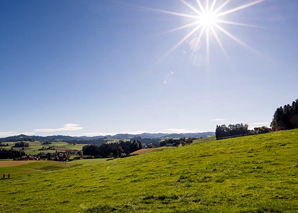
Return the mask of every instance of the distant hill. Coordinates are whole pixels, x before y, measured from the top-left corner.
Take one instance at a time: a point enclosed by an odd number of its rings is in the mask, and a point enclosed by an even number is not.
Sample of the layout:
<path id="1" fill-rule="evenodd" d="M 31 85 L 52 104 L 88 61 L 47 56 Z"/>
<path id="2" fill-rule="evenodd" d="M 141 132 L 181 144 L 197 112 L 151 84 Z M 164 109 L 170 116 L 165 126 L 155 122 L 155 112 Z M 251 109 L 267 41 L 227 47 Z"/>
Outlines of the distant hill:
<path id="1" fill-rule="evenodd" d="M 201 133 L 174 133 L 170 134 L 166 133 L 153 133 L 131 134 L 118 134 L 114 135 L 98 136 L 91 137 L 83 136 L 78 137 L 68 136 L 59 135 L 51 136 L 36 136 L 20 135 L 3 138 L 0 138 L 0 142 L 21 141 L 60 141 L 71 142 L 75 142 L 79 143 L 81 141 L 99 140 L 110 139 L 129 139 L 137 137 L 146 138 L 178 138 L 187 137 L 198 138 L 202 137 L 205 138 L 210 136 L 214 136 L 216 134 L 213 132 L 205 132 Z"/>
<path id="2" fill-rule="evenodd" d="M 20 135 L 16 135 L 18 136 L 13 136 L 2 138 L 0 138 L 0 142 L 4 142 L 19 141 L 60 141 L 65 141 L 74 140 L 78 139 L 78 137 L 64 136 L 60 135 L 54 136 L 45 136 L 47 137 L 40 136 L 36 136 Z"/>
<path id="3" fill-rule="evenodd" d="M 128 139 L 136 137 L 147 138 L 167 138 L 165 137 L 172 138 L 176 138 L 189 137 L 198 138 L 203 137 L 203 138 L 211 136 L 213 136 L 216 134 L 213 132 L 204 132 L 202 133 L 151 133 L 133 134 L 123 134 L 109 135 L 105 136 L 106 138 L 121 139 Z"/>

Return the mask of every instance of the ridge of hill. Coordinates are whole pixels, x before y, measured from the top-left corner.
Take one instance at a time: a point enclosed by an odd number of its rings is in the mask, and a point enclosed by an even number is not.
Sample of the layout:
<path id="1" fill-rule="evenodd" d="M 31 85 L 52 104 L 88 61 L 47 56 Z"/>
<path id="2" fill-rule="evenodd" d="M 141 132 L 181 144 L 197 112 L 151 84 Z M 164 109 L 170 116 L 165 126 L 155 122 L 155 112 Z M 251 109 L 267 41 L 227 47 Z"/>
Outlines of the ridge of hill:
<path id="1" fill-rule="evenodd" d="M 84 160 L 67 163 L 49 162 L 38 162 L 12 167 L 6 167 L 0 168 L 0 174 L 10 173 L 12 178 L 0 181 L 0 191 L 1 195 L 0 204 L 1 212 L 181 212 L 243 212 L 247 213 L 258 212 L 298 212 L 298 163 L 297 159 L 298 147 L 298 130 L 292 130 L 221 140 L 201 139 L 189 146 L 174 148 L 158 148 L 151 152 L 128 158 L 121 158 L 107 161 L 103 159 L 95 160 Z"/>
<path id="2" fill-rule="evenodd" d="M 85 136 L 78 136 L 80 137 L 74 136 L 57 135 L 51 136 L 31 136 L 22 134 L 20 135 L 13 136 L 2 138 L 0 138 L 0 142 L 21 141 L 56 141 L 58 140 L 68 142 L 75 141 L 79 142 L 81 140 L 88 140 L 105 139 L 109 138 L 110 139 L 129 139 L 137 137 L 146 138 L 166 138 L 164 137 L 173 138 L 189 137 L 196 138 L 213 136 L 216 134 L 213 132 L 204 132 L 200 133 L 153 133 L 131 134 L 118 134 L 114 135 L 96 136 L 89 137 Z"/>

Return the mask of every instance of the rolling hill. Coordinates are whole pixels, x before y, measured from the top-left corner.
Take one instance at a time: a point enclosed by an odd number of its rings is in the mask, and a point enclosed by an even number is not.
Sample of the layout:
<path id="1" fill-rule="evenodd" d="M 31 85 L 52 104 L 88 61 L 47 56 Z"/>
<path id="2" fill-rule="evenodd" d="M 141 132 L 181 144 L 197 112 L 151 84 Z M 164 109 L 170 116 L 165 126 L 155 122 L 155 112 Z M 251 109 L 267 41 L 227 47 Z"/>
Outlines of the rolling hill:
<path id="1" fill-rule="evenodd" d="M 0 174 L 11 174 L 12 179 L 0 180 L 0 204 L 1 212 L 159 212 L 241 212 L 245 213 L 262 212 L 298 212 L 298 163 L 297 159 L 298 147 L 298 130 L 292 130 L 216 141 L 211 138 L 197 140 L 193 145 L 175 148 L 159 148 L 138 156 L 109 160 L 102 159 L 96 160 L 83 160 L 66 163 L 52 162 L 35 162 L 17 166 L 5 165 L 5 161 L 0 162 Z"/>
<path id="2" fill-rule="evenodd" d="M 200 133 L 175 133 L 171 134 L 167 133 L 153 133 L 131 134 L 118 134 L 114 135 L 96 136 L 91 137 L 83 136 L 77 137 L 60 135 L 48 136 L 36 136 L 22 135 L 24 134 L 19 135 L 2 138 L 0 138 L 0 142 L 21 141 L 57 141 L 74 142 L 78 142 L 87 140 L 108 139 L 106 138 L 113 139 L 128 139 L 136 137 L 147 138 L 163 138 L 167 137 L 172 138 L 191 137 L 196 138 L 213 136 L 216 134 L 213 132 L 204 132 Z"/>

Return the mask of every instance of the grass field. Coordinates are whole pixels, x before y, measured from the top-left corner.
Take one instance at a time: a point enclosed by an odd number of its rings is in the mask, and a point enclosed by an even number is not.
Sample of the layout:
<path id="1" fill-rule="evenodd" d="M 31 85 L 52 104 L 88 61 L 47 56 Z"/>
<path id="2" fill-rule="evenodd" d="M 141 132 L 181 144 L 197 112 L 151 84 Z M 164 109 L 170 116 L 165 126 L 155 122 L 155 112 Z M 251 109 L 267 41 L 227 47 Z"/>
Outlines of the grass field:
<path id="1" fill-rule="evenodd" d="M 184 147 L 165 149 L 122 159 L 108 160 L 103 159 L 95 160 L 82 160 L 65 163 L 46 161 L 11 167 L 0 168 L 0 175 L 10 172 L 12 179 L 0 180 L 0 212 L 145 212 L 235 212 L 239 213 L 280 212 L 298 212 L 298 130 L 293 130 L 217 141 L 207 140 L 199 140 L 192 145 Z"/>
<path id="2" fill-rule="evenodd" d="M 82 150 L 82 147 L 86 145 L 84 144 L 78 144 L 74 145 L 64 142 L 52 142 L 52 144 L 46 145 L 42 145 L 42 143 L 38 141 L 34 141 L 36 142 L 27 142 L 29 143 L 29 147 L 24 147 L 26 155 L 27 154 L 37 154 L 41 152 L 48 153 L 53 153 L 57 151 L 55 150 L 47 150 L 39 151 L 37 150 L 43 147 L 47 148 L 51 146 L 55 146 L 58 152 L 59 151 L 74 150 L 78 151 Z M 9 146 L 7 147 L 3 147 L 1 148 L 9 149 L 14 146 L 15 142 L 5 142 L 5 144 L 9 144 Z M 14 147 L 14 149 L 23 149 L 21 148 L 16 148 Z"/>
<path id="3" fill-rule="evenodd" d="M 0 168 L 3 167 L 10 167 L 22 165 L 30 163 L 32 163 L 35 161 L 17 161 L 5 160 L 1 161 L 0 159 Z"/>
<path id="4" fill-rule="evenodd" d="M 136 151 L 130 154 L 134 155 L 137 155 L 149 153 L 162 151 L 172 149 L 177 149 L 174 147 L 157 147 L 159 148 L 155 148 L 141 149 Z"/>

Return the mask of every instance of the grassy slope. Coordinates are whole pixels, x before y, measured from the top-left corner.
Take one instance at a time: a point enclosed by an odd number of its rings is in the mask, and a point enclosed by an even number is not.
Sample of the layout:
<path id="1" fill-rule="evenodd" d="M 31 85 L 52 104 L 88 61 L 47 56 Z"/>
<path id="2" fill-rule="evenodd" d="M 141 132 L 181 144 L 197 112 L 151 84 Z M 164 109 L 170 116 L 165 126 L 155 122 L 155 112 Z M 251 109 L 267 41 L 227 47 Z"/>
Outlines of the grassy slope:
<path id="1" fill-rule="evenodd" d="M 49 165 L 48 170 L 44 169 L 45 165 L 41 163 L 35 163 L 9 168 L 0 168 L 0 175 L 7 171 L 11 172 L 13 179 L 9 180 L 0 180 L 0 208 L 2 212 L 79 212 L 83 211 L 94 212 L 298 212 L 298 162 L 297 158 L 298 148 L 298 130 L 288 131 L 209 142 L 199 141 L 193 145 L 174 149 L 165 149 L 164 151 L 148 153 L 133 157 L 108 161 L 103 160 L 77 161 L 75 167 L 73 163 Z M 44 162 L 50 164 L 55 162 Z"/>

